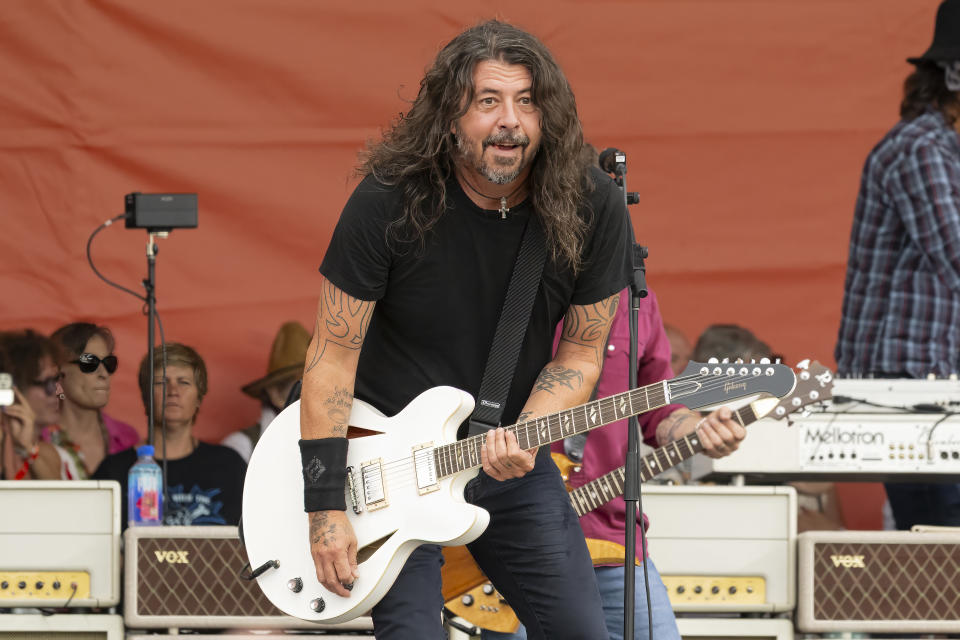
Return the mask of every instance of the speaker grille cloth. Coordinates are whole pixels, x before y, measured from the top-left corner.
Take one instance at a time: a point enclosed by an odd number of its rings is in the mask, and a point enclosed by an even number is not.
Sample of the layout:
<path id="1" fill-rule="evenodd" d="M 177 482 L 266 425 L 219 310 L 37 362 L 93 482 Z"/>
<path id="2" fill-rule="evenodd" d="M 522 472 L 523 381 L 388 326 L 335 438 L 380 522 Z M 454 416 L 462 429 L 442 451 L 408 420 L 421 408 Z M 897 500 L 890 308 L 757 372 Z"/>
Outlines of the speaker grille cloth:
<path id="1" fill-rule="evenodd" d="M 902 544 L 825 543 L 814 545 L 814 620 L 864 620 L 869 621 L 902 620 L 932 621 L 960 619 L 960 545 L 952 544 Z M 834 561 L 845 556 L 863 556 L 864 568 L 845 567 Z"/>
<path id="2" fill-rule="evenodd" d="M 137 569 L 137 614 L 141 616 L 285 616 L 269 602 L 255 582 L 243 580 L 236 576 L 247 561 L 241 542 L 234 538 L 161 538 L 143 537 L 138 540 Z M 157 558 L 173 557 L 172 551 L 187 552 L 187 563 L 163 561 Z"/>

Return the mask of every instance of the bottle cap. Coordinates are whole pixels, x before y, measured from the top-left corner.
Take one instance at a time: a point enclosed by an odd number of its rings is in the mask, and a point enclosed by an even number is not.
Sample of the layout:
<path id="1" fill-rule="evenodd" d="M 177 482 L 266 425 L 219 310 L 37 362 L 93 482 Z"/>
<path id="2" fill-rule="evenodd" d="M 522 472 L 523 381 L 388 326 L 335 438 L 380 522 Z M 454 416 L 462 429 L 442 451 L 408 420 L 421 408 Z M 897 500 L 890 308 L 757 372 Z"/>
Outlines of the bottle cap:
<path id="1" fill-rule="evenodd" d="M 136 450 L 138 457 L 151 456 L 151 458 L 154 454 L 154 445 L 140 445 Z"/>

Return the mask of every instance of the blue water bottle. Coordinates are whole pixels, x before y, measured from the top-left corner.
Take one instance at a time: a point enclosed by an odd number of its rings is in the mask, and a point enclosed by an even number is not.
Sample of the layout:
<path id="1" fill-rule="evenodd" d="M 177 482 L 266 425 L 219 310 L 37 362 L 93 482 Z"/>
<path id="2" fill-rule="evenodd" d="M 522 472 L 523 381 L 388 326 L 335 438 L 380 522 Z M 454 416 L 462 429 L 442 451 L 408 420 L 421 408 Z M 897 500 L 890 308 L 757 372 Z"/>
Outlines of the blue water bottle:
<path id="1" fill-rule="evenodd" d="M 128 522 L 129 526 L 161 525 L 163 521 L 163 486 L 161 469 L 153 457 L 154 449 L 153 445 L 143 445 L 137 448 L 138 459 L 130 469 L 128 477 Z"/>

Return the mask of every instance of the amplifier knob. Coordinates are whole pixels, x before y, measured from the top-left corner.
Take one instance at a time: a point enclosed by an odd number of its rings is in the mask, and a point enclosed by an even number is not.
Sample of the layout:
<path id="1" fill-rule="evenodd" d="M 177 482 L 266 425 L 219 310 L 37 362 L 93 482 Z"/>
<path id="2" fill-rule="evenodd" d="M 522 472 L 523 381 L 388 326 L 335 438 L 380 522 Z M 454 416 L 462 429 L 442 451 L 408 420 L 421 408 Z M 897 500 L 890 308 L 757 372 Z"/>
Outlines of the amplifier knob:
<path id="1" fill-rule="evenodd" d="M 720 590 L 718 586 L 713 586 L 711 589 L 711 593 L 714 594 L 718 594 Z"/>
<path id="2" fill-rule="evenodd" d="M 35 584 L 35 587 L 38 591 L 43 589 L 44 585 L 45 584 L 41 581 L 37 581 Z"/>
<path id="3" fill-rule="evenodd" d="M 301 592 L 303 585 L 302 579 L 299 576 L 288 581 L 287 584 L 288 589 L 295 593 Z"/>
<path id="4" fill-rule="evenodd" d="M 26 589 L 26 585 L 27 586 L 25 581 L 20 581 L 17 586 L 20 590 Z"/>
<path id="5" fill-rule="evenodd" d="M 468 594 L 465 594 L 461 599 L 462 604 L 466 606 L 470 606 L 474 603 L 474 599 L 472 595 Z"/>
<path id="6" fill-rule="evenodd" d="M 319 613 L 324 611 L 325 607 L 325 601 L 321 598 L 316 598 L 310 601 L 310 608 L 315 612 Z"/>
<path id="7" fill-rule="evenodd" d="M 487 583 L 483 585 L 482 590 L 485 595 L 492 595 L 494 592 L 494 588 L 491 583 Z"/>
<path id="8" fill-rule="evenodd" d="M 728 591 L 731 595 L 736 593 L 737 591 L 737 587 L 735 586 L 731 586 Z"/>
<path id="9" fill-rule="evenodd" d="M 59 590 L 61 587 L 61 583 L 58 581 L 54 581 L 52 584 L 53 589 L 55 590 Z"/>
<path id="10" fill-rule="evenodd" d="M 694 591 L 696 594 L 700 594 L 702 591 L 702 587 L 698 585 L 694 587 Z"/>
<path id="11" fill-rule="evenodd" d="M 676 590 L 678 594 L 681 594 L 685 592 L 685 588 L 683 585 L 679 585 Z"/>
<path id="12" fill-rule="evenodd" d="M 0 589 L 6 590 L 9 586 L 9 582 L 4 580 L 5 581 L 0 582 Z"/>

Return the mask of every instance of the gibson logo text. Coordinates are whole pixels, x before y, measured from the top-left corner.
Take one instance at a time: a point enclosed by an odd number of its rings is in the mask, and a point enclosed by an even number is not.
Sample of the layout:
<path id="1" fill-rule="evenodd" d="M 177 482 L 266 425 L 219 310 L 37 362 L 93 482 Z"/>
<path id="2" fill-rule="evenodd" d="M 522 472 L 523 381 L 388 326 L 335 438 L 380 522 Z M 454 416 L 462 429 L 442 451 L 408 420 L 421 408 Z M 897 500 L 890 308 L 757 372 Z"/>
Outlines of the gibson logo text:
<path id="1" fill-rule="evenodd" d="M 742 383 L 736 383 L 728 382 L 724 384 L 724 393 L 728 393 L 735 390 L 741 390 L 746 391 L 746 384 L 741 382 Z"/>

